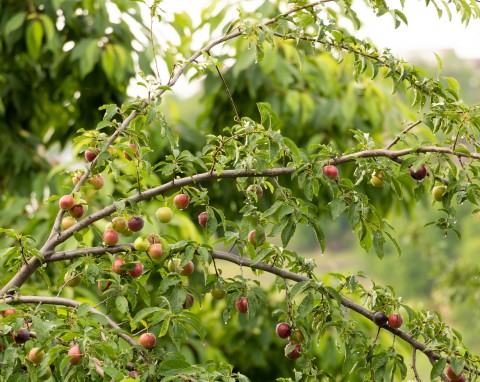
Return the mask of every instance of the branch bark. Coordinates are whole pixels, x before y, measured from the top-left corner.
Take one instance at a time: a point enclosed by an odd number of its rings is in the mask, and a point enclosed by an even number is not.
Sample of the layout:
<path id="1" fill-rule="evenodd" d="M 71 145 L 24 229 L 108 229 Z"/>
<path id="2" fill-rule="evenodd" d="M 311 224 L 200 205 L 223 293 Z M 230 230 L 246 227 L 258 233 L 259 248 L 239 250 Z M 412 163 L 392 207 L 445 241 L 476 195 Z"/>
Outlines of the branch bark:
<path id="1" fill-rule="evenodd" d="M 70 299 L 58 297 L 29 296 L 11 296 L 3 299 L 4 302 L 10 304 L 22 303 L 29 304 L 44 304 L 62 306 L 77 308 L 81 305 L 81 303 Z M 124 333 L 118 324 L 112 320 L 109 316 L 90 306 L 89 311 L 91 313 L 98 314 L 102 316 L 107 320 L 110 327 L 116 330 L 116 334 L 127 342 L 133 347 L 137 347 L 138 343 L 130 336 Z"/>

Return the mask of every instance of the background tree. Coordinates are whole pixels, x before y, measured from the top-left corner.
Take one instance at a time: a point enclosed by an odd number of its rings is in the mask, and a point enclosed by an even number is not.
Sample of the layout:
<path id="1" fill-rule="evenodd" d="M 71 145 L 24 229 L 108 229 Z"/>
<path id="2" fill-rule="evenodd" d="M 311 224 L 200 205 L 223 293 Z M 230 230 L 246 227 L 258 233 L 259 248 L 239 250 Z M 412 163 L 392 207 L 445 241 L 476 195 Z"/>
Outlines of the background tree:
<path id="1" fill-rule="evenodd" d="M 55 166 L 40 195 L 52 195 L 47 199 L 4 198 L 7 209 L 2 231 L 7 239 L 0 260 L 7 273 L 0 275 L 2 302 L 0 373 L 5 380 L 227 380 L 390 380 L 411 378 L 460 380 L 476 376 L 479 358 L 464 345 L 460 333 L 443 323 L 440 313 L 414 308 L 397 295 L 393 286 L 382 286 L 363 272 L 321 274 L 316 270 L 314 260 L 300 256 L 291 246 L 291 239 L 302 229 L 316 239 L 318 251 L 324 252 L 333 234 L 355 232 L 343 238 L 380 257 L 404 247 L 387 218 L 393 211 L 414 212 L 418 205 L 434 198 L 441 214 L 432 221 L 443 235 L 460 234 L 457 228 L 457 207 L 478 204 L 477 159 L 478 107 L 466 105 L 458 96 L 458 83 L 452 78 L 430 78 L 419 69 L 379 50 L 340 27 L 339 19 L 347 18 L 360 27 L 351 3 L 322 0 L 308 4 L 304 2 L 265 4 L 252 13 L 240 11 L 237 20 L 214 2 L 203 12 L 200 25 L 195 25 L 187 14 L 163 15 L 159 1 L 148 5 L 151 29 L 155 15 L 176 31 L 159 51 L 155 69 L 164 64 L 171 72 L 169 80 L 144 76 L 142 84 L 149 95 L 117 104 L 111 95 L 100 109 L 102 120 L 89 121 L 92 131 L 79 126 L 74 149 L 84 157 L 84 166 Z M 192 79 L 208 70 L 205 110 L 195 121 L 203 129 L 200 134 L 191 129 L 192 116 L 176 122 L 175 111 L 183 118 L 185 108 L 200 101 L 164 98 L 183 74 Z M 399 9 L 390 9 L 381 0 L 368 3 L 379 16 L 389 13 L 397 25 L 407 19 Z M 200 50 L 191 49 L 196 31 L 204 28 L 221 37 L 205 43 Z M 454 2 L 466 22 L 479 12 L 477 5 Z M 29 12 L 41 18 L 50 6 L 30 4 Z M 73 19 L 91 15 L 88 11 L 74 10 Z M 139 15 L 135 8 L 121 8 L 127 14 Z M 230 70 L 221 66 L 233 58 L 235 63 Z M 97 43 L 91 57 L 103 54 Z M 56 21 L 56 31 L 66 29 Z M 264 366 L 272 362 L 276 370 Z"/>

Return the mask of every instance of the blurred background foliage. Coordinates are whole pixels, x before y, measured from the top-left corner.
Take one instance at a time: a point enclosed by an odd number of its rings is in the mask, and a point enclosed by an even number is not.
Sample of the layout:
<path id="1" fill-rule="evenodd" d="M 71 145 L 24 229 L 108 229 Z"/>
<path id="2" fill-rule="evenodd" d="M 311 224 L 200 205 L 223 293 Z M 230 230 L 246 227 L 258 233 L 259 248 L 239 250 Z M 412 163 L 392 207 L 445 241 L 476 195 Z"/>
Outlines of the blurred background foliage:
<path id="1" fill-rule="evenodd" d="M 94 129 L 103 114 L 98 109 L 101 105 L 125 101 L 131 78 L 138 69 L 150 75 L 152 57 L 146 28 L 132 33 L 132 23 L 143 23 L 134 1 L 110 0 L 108 9 L 103 1 L 0 1 L 0 130 L 2 163 L 0 172 L 1 204 L 0 226 L 35 235 L 36 242 L 44 242 L 57 210 L 56 203 L 41 204 L 51 194 L 61 194 L 72 188 L 69 172 L 82 166 L 70 144 L 78 129 Z M 340 66 L 330 52 L 301 43 L 295 48 L 288 42 L 277 42 L 274 49 L 265 47 L 263 61 L 256 62 L 255 53 L 245 38 L 229 42 L 228 50 L 214 58 L 229 64 L 219 67 L 231 93 L 239 115 L 259 119 L 255 102 L 269 102 L 280 117 L 279 129 L 304 149 L 315 143 L 330 144 L 335 150 L 344 151 L 357 145 L 349 129 L 357 129 L 386 144 L 414 117 L 408 99 L 402 91 L 392 96 L 390 82 L 378 77 L 373 81 L 364 76 L 357 82 L 352 78 L 353 64 L 347 56 Z M 383 260 L 364 254 L 345 220 L 324 218 L 328 246 L 322 256 L 310 229 L 299 227 L 291 247 L 317 262 L 318 272 L 328 279 L 328 272 L 364 272 L 378 283 L 395 285 L 396 293 L 416 307 L 440 311 L 445 319 L 467 335 L 464 340 L 475 351 L 480 352 L 477 319 L 478 309 L 471 309 L 480 299 L 478 288 L 480 270 L 476 258 L 480 245 L 476 229 L 478 220 L 471 210 L 459 206 L 456 224 L 463 237 L 459 240 L 426 223 L 436 220 L 439 214 L 427 194 L 416 205 L 410 190 L 405 189 L 405 199 L 400 202 L 392 196 L 392 190 L 375 188 L 365 181 L 361 188 L 395 227 L 403 254 L 399 258 L 392 247 Z M 201 306 L 197 302 L 193 308 L 200 314 L 208 334 L 205 343 L 193 337 L 183 350 L 192 361 L 233 360 L 252 381 L 262 381 L 288 375 L 291 368 L 283 356 L 284 343 L 273 334 L 276 321 L 273 312 L 283 305 L 283 297 L 276 294 L 272 281 L 266 304 L 253 321 L 235 318 L 226 325 L 222 320 L 223 303 L 212 300 L 207 292 Z M 179 134 L 181 146 L 195 153 L 204 145 L 206 134 L 221 134 L 224 127 L 233 125 L 235 115 L 221 79 L 215 71 L 202 76 L 199 89 L 187 97 L 172 94 L 163 100 L 166 120 Z M 444 62 L 441 75 L 458 78 L 465 101 L 477 102 L 480 77 L 474 63 L 462 60 L 449 53 L 442 56 Z M 342 376 L 342 345 L 333 334 L 314 343 L 323 369 L 340 380 L 356 380 L 351 376 Z M 224 209 L 227 216 L 234 216 L 241 206 L 243 195 L 234 183 L 227 185 L 209 184 L 211 203 Z M 169 227 L 148 222 L 146 229 L 201 240 L 201 234 L 185 213 L 179 213 Z M 87 188 L 83 192 L 94 210 L 123 194 L 125 185 L 107 177 L 105 189 L 93 199 Z M 195 26 L 186 14 L 178 14 L 172 23 L 186 55 Z M 147 132 L 152 152 L 148 154 L 153 163 L 163 160 L 167 153 L 158 128 Z M 102 298 L 92 284 L 85 284 L 75 289 L 67 288 L 63 293 L 67 296 L 99 302 Z M 225 13 L 212 8 L 204 14 L 202 25 L 210 25 L 211 31 L 218 30 Z M 341 177 L 347 177 L 357 170 L 372 174 L 372 169 L 357 169 L 349 163 L 340 167 Z M 266 17 L 277 13 L 274 5 L 267 2 L 256 11 Z M 439 69 L 429 61 L 411 57 L 434 76 Z M 25 292 L 36 292 L 43 279 L 37 274 L 25 288 Z M 83 239 L 88 244 L 99 238 L 103 227 L 99 225 Z M 66 270 L 58 264 L 47 271 L 61 280 Z M 328 193 L 326 189 L 316 202 L 326 207 Z M 259 208 L 270 205 L 273 197 L 267 192 Z M 226 275 L 238 271 L 231 265 L 221 264 Z M 154 184 L 166 181 L 156 174 L 146 181 Z M 153 210 L 166 202 L 157 200 L 149 208 Z M 201 211 L 202 206 L 192 206 L 192 216 Z M 415 132 L 429 138 L 430 131 L 419 130 Z M 387 345 L 392 336 L 380 337 Z M 193 289 L 199 285 L 192 279 Z M 397 350 L 403 346 L 397 341 Z"/>

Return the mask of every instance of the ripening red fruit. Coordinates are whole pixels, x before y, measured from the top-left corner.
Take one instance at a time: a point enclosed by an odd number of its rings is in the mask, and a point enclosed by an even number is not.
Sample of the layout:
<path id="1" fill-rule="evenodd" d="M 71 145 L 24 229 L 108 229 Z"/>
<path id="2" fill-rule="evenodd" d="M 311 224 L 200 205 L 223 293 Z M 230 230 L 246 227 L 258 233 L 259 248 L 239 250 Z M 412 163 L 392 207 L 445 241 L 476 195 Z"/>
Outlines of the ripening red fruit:
<path id="1" fill-rule="evenodd" d="M 194 302 L 194 297 L 191 293 L 187 293 L 187 296 L 185 301 L 182 307 L 184 308 L 182 309 L 188 309 L 193 306 Z"/>
<path id="2" fill-rule="evenodd" d="M 14 314 L 18 311 L 15 309 L 8 309 L 2 312 L 3 317 L 6 317 L 12 314 Z"/>
<path id="3" fill-rule="evenodd" d="M 140 277 L 143 273 L 144 268 L 142 264 L 140 263 L 135 263 L 135 267 L 133 270 L 129 270 L 128 272 L 130 276 L 136 278 L 136 277 Z"/>
<path id="4" fill-rule="evenodd" d="M 258 199 L 262 198 L 263 194 L 263 190 L 261 186 L 259 185 L 251 185 L 247 187 L 247 192 L 252 193 L 255 189 L 257 196 Z"/>
<path id="5" fill-rule="evenodd" d="M 235 304 L 236 310 L 240 313 L 247 313 L 248 309 L 248 302 L 247 297 L 241 297 L 240 299 L 236 300 Z"/>
<path id="6" fill-rule="evenodd" d="M 93 187 L 97 190 L 101 189 L 104 185 L 105 182 L 103 177 L 101 174 L 97 174 L 93 176 L 92 176 L 89 180 Z"/>
<path id="7" fill-rule="evenodd" d="M 97 157 L 98 153 L 96 150 L 87 150 L 84 152 L 85 160 L 88 162 L 92 162 Z"/>
<path id="8" fill-rule="evenodd" d="M 200 213 L 198 217 L 198 221 L 200 226 L 204 228 L 206 227 L 208 219 L 208 215 L 206 211 Z"/>
<path id="9" fill-rule="evenodd" d="M 285 350 L 285 355 L 288 359 L 293 360 L 299 358 L 301 354 L 301 346 L 300 344 L 296 344 L 294 348 L 292 349 L 289 347 L 294 344 L 290 343 L 286 345 Z"/>
<path id="10" fill-rule="evenodd" d="M 74 344 L 69 350 L 67 354 L 69 355 L 67 356 L 72 356 L 69 361 L 70 361 L 71 364 L 76 365 L 78 364 L 83 356 L 83 354 L 81 354 L 78 344 Z"/>
<path id="11" fill-rule="evenodd" d="M 261 237 L 257 237 L 257 233 L 256 230 L 251 230 L 248 235 L 248 239 L 249 243 L 256 247 L 263 244 L 265 240 L 265 236 L 264 235 Z"/>
<path id="12" fill-rule="evenodd" d="M 338 178 L 338 170 L 336 166 L 332 165 L 328 165 L 324 167 L 323 168 L 323 174 L 335 180 Z"/>
<path id="13" fill-rule="evenodd" d="M 122 216 L 118 216 L 112 219 L 112 228 L 116 231 L 121 233 L 128 229 L 128 225 L 127 220 Z"/>
<path id="14" fill-rule="evenodd" d="M 291 332 L 291 327 L 288 323 L 284 322 L 280 322 L 282 323 L 277 324 L 276 329 L 276 334 L 281 338 L 286 338 L 290 336 Z"/>
<path id="15" fill-rule="evenodd" d="M 19 344 L 23 344 L 23 343 L 27 342 L 30 337 L 30 333 L 28 329 L 22 328 L 20 329 L 19 329 L 17 333 L 13 333 L 12 331 L 12 336 L 15 342 Z"/>
<path id="16" fill-rule="evenodd" d="M 59 206 L 62 210 L 67 211 L 71 209 L 75 204 L 75 201 L 72 195 L 63 195 L 59 200 Z"/>
<path id="17" fill-rule="evenodd" d="M 189 203 L 189 196 L 186 194 L 179 194 L 175 196 L 173 202 L 174 206 L 179 209 L 182 210 L 188 207 Z"/>
<path id="18" fill-rule="evenodd" d="M 103 281 L 99 280 L 97 283 L 98 288 L 103 292 L 104 292 L 109 289 L 109 288 L 111 285 L 111 281 Z"/>
<path id="19" fill-rule="evenodd" d="M 141 375 L 141 372 L 137 371 L 130 371 L 128 375 L 130 375 L 128 376 L 134 378 L 138 377 L 141 377 L 142 373 Z"/>
<path id="20" fill-rule="evenodd" d="M 109 230 L 105 230 L 103 234 L 103 239 L 104 243 L 108 246 L 112 246 L 117 244 L 119 240 L 119 236 L 118 232 L 112 229 L 107 229 Z"/>
<path id="21" fill-rule="evenodd" d="M 156 336 L 152 333 L 143 333 L 139 338 L 139 343 L 147 349 L 151 349 L 155 347 L 156 343 Z"/>
<path id="22" fill-rule="evenodd" d="M 131 231 L 136 232 L 140 231 L 144 226 L 144 221 L 142 217 L 134 216 L 128 220 L 128 227 Z"/>
<path id="23" fill-rule="evenodd" d="M 73 217 L 67 216 L 63 218 L 60 225 L 63 230 L 65 230 L 73 226 L 76 222 L 76 221 Z"/>
<path id="24" fill-rule="evenodd" d="M 116 258 L 113 263 L 112 270 L 115 273 L 119 274 L 123 274 L 126 272 L 122 269 L 121 268 L 124 263 L 125 263 L 123 259 L 119 258 Z"/>
<path id="25" fill-rule="evenodd" d="M 154 244 L 159 243 L 161 242 L 161 238 L 159 234 L 155 233 L 154 233 L 147 235 L 147 240 L 150 244 Z"/>
<path id="26" fill-rule="evenodd" d="M 156 243 L 149 246 L 148 253 L 153 259 L 157 259 L 162 257 L 163 255 L 163 249 L 162 244 L 158 243 Z"/>
<path id="27" fill-rule="evenodd" d="M 31 349 L 28 355 L 28 359 L 33 363 L 37 365 L 40 364 L 44 357 L 44 352 L 39 349 L 39 348 L 36 347 Z"/>
<path id="28" fill-rule="evenodd" d="M 393 328 L 398 328 L 402 325 L 403 321 L 403 318 L 397 313 L 393 313 L 388 316 L 388 325 Z"/>
<path id="29" fill-rule="evenodd" d="M 139 153 L 138 149 L 136 145 L 132 143 L 128 144 L 129 145 L 127 146 L 134 150 L 134 156 L 138 158 L 139 157 Z M 130 154 L 128 152 L 124 151 L 124 155 L 127 160 L 132 160 L 132 158 Z"/>
<path id="30" fill-rule="evenodd" d="M 185 264 L 181 272 L 181 275 L 186 276 L 187 276 L 191 275 L 194 271 L 194 263 L 191 261 L 190 261 L 186 264 Z"/>
<path id="31" fill-rule="evenodd" d="M 454 372 L 451 366 L 452 365 L 449 365 L 446 370 L 445 373 L 448 378 L 453 382 L 461 382 L 465 381 L 465 376 L 462 371 L 458 376 L 455 372 Z"/>
<path id="32" fill-rule="evenodd" d="M 80 204 L 76 204 L 68 211 L 70 215 L 74 218 L 79 218 L 83 216 L 85 210 L 84 206 Z"/>
<path id="33" fill-rule="evenodd" d="M 426 177 L 428 173 L 426 168 L 423 164 L 416 172 L 414 169 L 413 165 L 411 165 L 409 170 L 411 177 L 416 180 L 422 180 Z"/>

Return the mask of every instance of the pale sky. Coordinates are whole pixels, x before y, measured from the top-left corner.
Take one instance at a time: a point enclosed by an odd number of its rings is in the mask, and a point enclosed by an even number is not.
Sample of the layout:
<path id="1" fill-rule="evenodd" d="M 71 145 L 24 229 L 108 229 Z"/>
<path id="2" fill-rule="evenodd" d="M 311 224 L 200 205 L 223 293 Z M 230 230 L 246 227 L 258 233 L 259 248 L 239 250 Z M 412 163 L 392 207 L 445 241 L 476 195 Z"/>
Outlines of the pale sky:
<path id="1" fill-rule="evenodd" d="M 458 55 L 465 58 L 480 58 L 480 20 L 471 19 L 469 27 L 462 24 L 459 16 L 452 12 L 453 18 L 450 23 L 445 12 L 440 20 L 435 9 L 432 5 L 426 7 L 424 0 L 407 0 L 404 11 L 409 23 L 408 27 L 403 25 L 397 29 L 394 28 L 393 21 L 390 15 L 385 15 L 381 17 L 377 17 L 364 5 L 363 1 L 355 0 L 354 7 L 364 24 L 360 30 L 356 32 L 357 36 L 370 38 L 380 48 L 390 47 L 394 53 L 403 54 L 407 51 L 412 51 L 435 52 L 445 49 L 455 49 Z M 161 7 L 168 12 L 185 10 L 187 5 L 192 17 L 198 16 L 201 8 L 208 4 L 210 0 L 164 0 Z M 259 2 L 254 0 L 244 0 L 238 3 L 245 7 Z M 235 12 L 235 6 L 226 5 L 232 7 L 232 12 Z"/>

